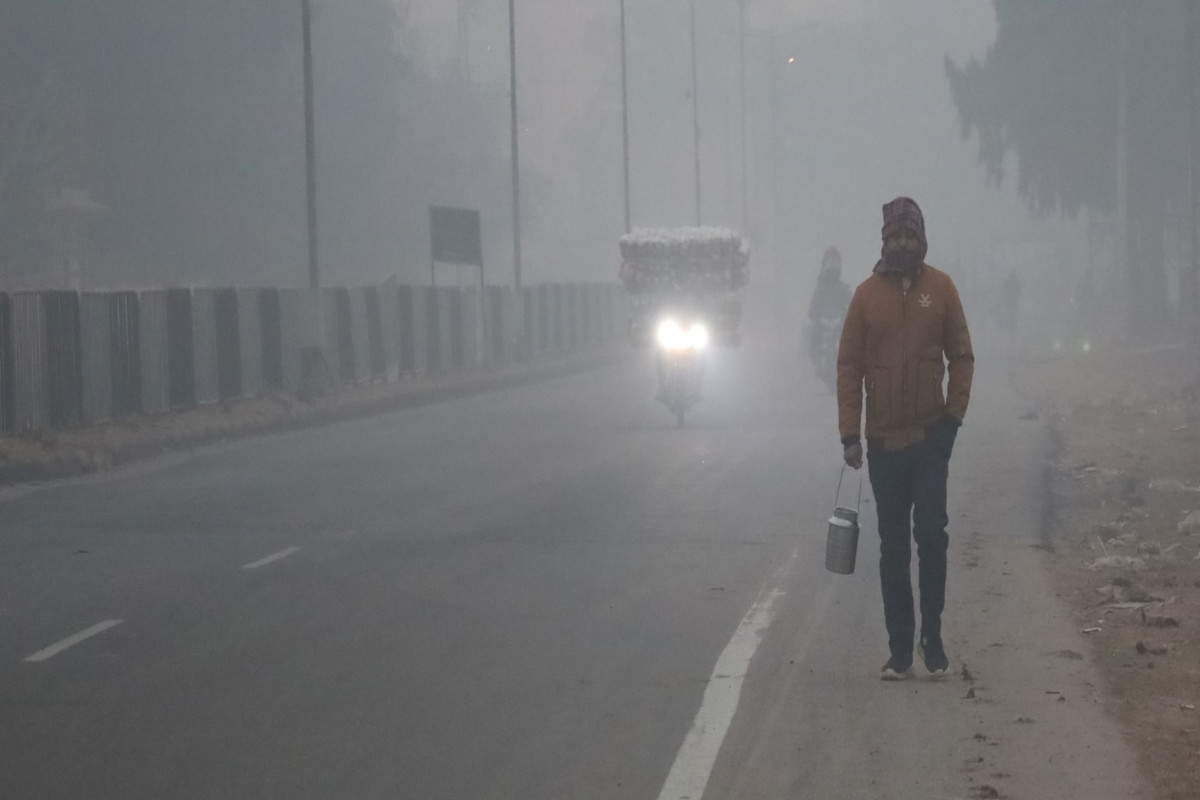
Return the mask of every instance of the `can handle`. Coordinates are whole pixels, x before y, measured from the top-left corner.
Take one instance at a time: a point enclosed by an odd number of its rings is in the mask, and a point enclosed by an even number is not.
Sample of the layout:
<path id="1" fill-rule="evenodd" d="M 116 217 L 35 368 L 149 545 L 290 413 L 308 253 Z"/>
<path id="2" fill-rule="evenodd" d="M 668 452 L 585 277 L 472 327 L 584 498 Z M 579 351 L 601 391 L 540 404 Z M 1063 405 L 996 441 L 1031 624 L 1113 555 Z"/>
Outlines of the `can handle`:
<path id="1" fill-rule="evenodd" d="M 839 475 L 837 491 L 835 494 L 835 501 L 834 506 L 838 508 L 838 504 L 840 497 L 840 492 L 846 469 L 848 465 L 843 465 Z M 854 511 L 861 512 L 861 501 L 863 481 L 860 473 L 859 478 L 859 482 L 857 504 Z"/>

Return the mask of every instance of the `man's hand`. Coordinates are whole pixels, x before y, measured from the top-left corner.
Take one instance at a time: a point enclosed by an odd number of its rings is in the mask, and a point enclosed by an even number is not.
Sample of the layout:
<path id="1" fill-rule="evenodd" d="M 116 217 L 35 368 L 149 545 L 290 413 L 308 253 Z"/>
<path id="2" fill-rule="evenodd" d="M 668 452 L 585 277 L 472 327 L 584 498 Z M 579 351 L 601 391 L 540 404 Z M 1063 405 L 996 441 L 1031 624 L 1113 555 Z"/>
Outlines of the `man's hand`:
<path id="1" fill-rule="evenodd" d="M 860 442 L 855 442 L 845 445 L 844 452 L 844 458 L 846 465 L 856 470 L 862 469 L 863 461 L 863 449 Z"/>
<path id="2" fill-rule="evenodd" d="M 959 428 L 961 424 L 957 419 L 949 415 L 945 415 L 929 427 L 926 432 L 926 437 L 931 447 L 940 455 L 947 460 L 951 457 Z"/>

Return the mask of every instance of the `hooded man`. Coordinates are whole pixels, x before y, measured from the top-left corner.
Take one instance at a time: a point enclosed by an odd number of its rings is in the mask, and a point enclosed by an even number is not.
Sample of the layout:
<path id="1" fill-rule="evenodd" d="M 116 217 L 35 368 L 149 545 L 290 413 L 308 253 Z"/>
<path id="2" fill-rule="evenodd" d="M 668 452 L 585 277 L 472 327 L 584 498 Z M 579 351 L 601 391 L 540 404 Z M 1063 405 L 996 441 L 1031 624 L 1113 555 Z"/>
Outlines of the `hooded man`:
<path id="1" fill-rule="evenodd" d="M 839 428 L 846 464 L 857 470 L 864 464 L 861 425 L 865 385 L 867 458 L 870 482 L 875 495 L 881 544 L 880 573 L 890 657 L 881 674 L 886 681 L 911 677 L 916 624 L 910 575 L 911 539 L 917 541 L 921 623 L 918 652 L 932 676 L 943 677 L 950 666 L 942 641 L 941 616 L 944 608 L 948 541 L 947 489 L 948 467 L 955 440 L 968 406 L 975 362 L 969 331 L 957 289 L 949 276 L 923 262 L 928 249 L 922 212 L 916 202 L 903 196 L 883 206 L 883 254 L 872 274 L 854 293 L 842 332 L 838 360 Z M 942 385 L 948 371 L 949 379 L 945 394 Z"/>

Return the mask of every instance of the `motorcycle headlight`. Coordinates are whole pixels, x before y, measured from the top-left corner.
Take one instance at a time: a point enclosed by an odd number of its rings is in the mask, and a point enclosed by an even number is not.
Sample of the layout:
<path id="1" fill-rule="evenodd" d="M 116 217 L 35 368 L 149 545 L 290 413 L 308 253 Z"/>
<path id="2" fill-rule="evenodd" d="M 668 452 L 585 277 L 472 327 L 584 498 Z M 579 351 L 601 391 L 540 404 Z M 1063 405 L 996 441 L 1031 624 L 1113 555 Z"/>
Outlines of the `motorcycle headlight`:
<path id="1" fill-rule="evenodd" d="M 665 349 L 672 350 L 686 348 L 686 335 L 678 322 L 672 319 L 668 319 L 661 322 L 657 329 L 656 336 L 659 346 Z"/>
<path id="2" fill-rule="evenodd" d="M 701 350 L 707 347 L 711 338 L 706 327 L 699 323 L 691 325 L 686 329 L 673 319 L 667 319 L 660 323 L 657 329 L 656 336 L 659 346 L 667 350 Z"/>

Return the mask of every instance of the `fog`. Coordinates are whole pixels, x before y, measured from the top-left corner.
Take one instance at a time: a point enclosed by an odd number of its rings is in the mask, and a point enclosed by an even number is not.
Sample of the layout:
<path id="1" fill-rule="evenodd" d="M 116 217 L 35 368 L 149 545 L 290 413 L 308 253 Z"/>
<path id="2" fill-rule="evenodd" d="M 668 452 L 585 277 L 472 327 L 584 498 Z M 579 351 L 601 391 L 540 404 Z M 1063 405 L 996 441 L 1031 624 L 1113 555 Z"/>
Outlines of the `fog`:
<path id="1" fill-rule="evenodd" d="M 932 262 L 953 272 L 969 293 L 984 297 L 1011 270 L 1026 284 L 1026 295 L 1067 300 L 1090 269 L 1113 292 L 1129 289 L 1127 262 L 1147 264 L 1142 317 L 1155 318 L 1177 299 L 1187 253 L 1187 82 L 1176 47 L 1185 7 L 1181 0 L 1133 16 L 1116 3 L 1089 6 L 1087 26 L 1059 14 L 980 0 L 871 0 L 815 3 L 751 2 L 746 5 L 745 209 L 737 4 L 696 0 L 702 219 L 696 220 L 689 5 L 685 0 L 628 2 L 628 67 L 632 218 L 635 226 L 720 225 L 745 230 L 755 247 L 755 296 L 802 303 L 827 245 L 841 248 L 851 282 L 867 274 L 877 257 L 880 205 L 895 195 L 911 195 L 925 207 Z M 9 0 L 0 13 L 0 269 L 8 286 L 60 285 L 47 196 L 65 189 L 86 198 L 87 245 L 76 282 L 85 287 L 178 284 L 302 285 L 307 276 L 300 0 L 179 6 L 126 0 L 99 11 L 70 0 Z M 482 213 L 489 282 L 513 281 L 507 3 L 479 0 L 350 0 L 316 4 L 314 22 L 316 143 L 320 254 L 324 283 L 428 280 L 428 205 L 477 207 Z M 516 2 L 524 268 L 525 281 L 613 280 L 623 219 L 619 3 Z M 1074 47 L 1112 47 L 1125 14 L 1129 69 L 1086 72 Z M 1121 119 L 1128 128 L 1122 156 L 1115 132 Z"/>

